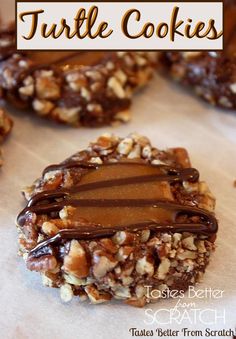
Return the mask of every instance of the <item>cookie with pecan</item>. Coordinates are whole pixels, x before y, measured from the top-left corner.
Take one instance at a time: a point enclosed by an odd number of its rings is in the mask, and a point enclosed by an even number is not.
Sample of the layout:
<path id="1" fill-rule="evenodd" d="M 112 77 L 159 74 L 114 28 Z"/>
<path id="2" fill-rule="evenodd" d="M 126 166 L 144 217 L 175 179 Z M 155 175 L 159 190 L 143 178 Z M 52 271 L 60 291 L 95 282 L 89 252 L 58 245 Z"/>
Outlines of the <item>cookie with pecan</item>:
<path id="1" fill-rule="evenodd" d="M 4 97 L 18 107 L 31 108 L 39 115 L 63 123 L 75 126 L 96 126 L 109 124 L 119 121 L 127 122 L 130 118 L 131 97 L 136 89 L 146 84 L 153 74 L 157 61 L 157 53 L 139 52 L 52 52 L 40 52 L 18 53 L 15 49 L 15 31 L 12 25 L 9 29 L 5 29 L 0 32 L 0 88 Z"/>
<path id="2" fill-rule="evenodd" d="M 223 52 L 206 52 L 202 51 L 194 52 L 167 52 L 162 54 L 162 62 L 165 67 L 165 72 L 167 71 L 169 75 L 177 81 L 189 88 L 193 88 L 197 95 L 198 95 L 211 104 L 228 109 L 236 110 L 236 6 L 235 1 L 225 1 L 225 13 L 224 44 L 224 48 Z"/>
<path id="3" fill-rule="evenodd" d="M 40 272 L 45 285 L 59 288 L 62 299 L 68 302 L 74 295 L 83 300 L 87 298 L 95 304 L 113 299 L 120 299 L 128 304 L 141 307 L 155 299 L 150 290 L 168 293 L 173 290 L 183 291 L 200 280 L 205 270 L 214 247 L 217 230 L 217 222 L 214 215 L 215 200 L 205 182 L 199 180 L 198 170 L 191 168 L 188 155 L 185 149 L 175 148 L 162 151 L 152 146 L 146 137 L 133 134 L 123 139 L 112 135 L 103 135 L 85 149 L 59 164 L 49 166 L 43 171 L 42 176 L 23 192 L 27 201 L 26 206 L 17 219 L 19 234 L 20 253 L 23 257 L 29 270 Z M 145 286 L 149 286 L 148 292 Z"/>

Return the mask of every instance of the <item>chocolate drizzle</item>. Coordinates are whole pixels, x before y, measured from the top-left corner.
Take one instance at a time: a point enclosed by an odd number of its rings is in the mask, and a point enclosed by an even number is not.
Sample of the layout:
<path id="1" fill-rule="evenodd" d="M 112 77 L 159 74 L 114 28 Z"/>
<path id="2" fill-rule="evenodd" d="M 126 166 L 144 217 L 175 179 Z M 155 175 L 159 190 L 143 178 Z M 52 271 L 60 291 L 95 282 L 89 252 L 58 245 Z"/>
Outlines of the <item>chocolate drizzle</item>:
<path id="1" fill-rule="evenodd" d="M 27 218 L 33 213 L 37 215 L 55 213 L 57 213 L 66 206 L 71 206 L 75 208 L 76 213 L 72 222 L 76 220 L 76 228 L 60 230 L 55 236 L 51 237 L 40 243 L 29 254 L 38 257 L 49 245 L 58 243 L 63 240 L 75 238 L 81 240 L 86 240 L 104 237 L 111 237 L 118 231 L 129 231 L 134 232 L 146 229 L 157 232 L 188 232 L 202 234 L 213 234 L 217 232 L 218 225 L 214 215 L 207 211 L 199 208 L 176 203 L 163 197 L 154 199 L 132 197 L 132 199 L 125 197 L 118 198 L 113 198 L 114 192 L 118 192 L 122 189 L 129 189 L 131 193 L 136 192 L 133 187 L 140 187 L 149 183 L 151 188 L 156 184 L 162 185 L 164 182 L 173 183 L 187 181 L 194 182 L 198 181 L 199 175 L 198 171 L 192 168 L 182 169 L 159 165 L 152 165 L 144 163 L 127 162 L 111 163 L 106 163 L 102 165 L 71 161 L 60 164 L 49 166 L 44 170 L 43 175 L 50 171 L 63 170 L 78 168 L 84 171 L 81 179 L 89 177 L 83 184 L 83 180 L 77 185 L 71 188 L 62 188 L 55 190 L 49 190 L 41 192 L 32 197 L 29 201 L 26 208 L 20 213 L 17 219 L 18 224 L 22 226 L 27 222 Z M 85 215 L 91 215 L 91 221 L 85 218 L 88 222 L 79 224 L 80 216 L 83 219 L 84 208 L 86 212 Z M 120 175 L 118 177 L 103 179 L 113 169 Z M 118 215 L 110 224 L 106 217 L 107 212 Z M 120 174 L 123 168 L 119 166 L 124 166 L 124 171 L 128 169 L 132 176 L 121 177 L 125 174 Z M 123 210 L 126 216 L 127 222 L 118 222 Z M 96 199 L 96 195 L 98 191 L 104 193 L 104 197 Z M 86 194 L 91 193 L 94 198 L 87 198 Z M 93 220 L 105 220 L 104 224 Z M 141 172 L 144 171 L 144 175 L 137 175 Z M 86 197 L 81 196 L 82 192 Z M 138 170 L 138 166 L 142 166 Z M 92 172 L 92 176 L 88 177 Z M 108 197 L 112 194 L 112 198 Z"/>
<path id="2" fill-rule="evenodd" d="M 124 178 L 101 181 L 93 183 L 76 186 L 72 188 L 68 189 L 63 189 L 44 191 L 33 196 L 29 201 L 27 207 L 35 206 L 39 202 L 48 199 L 62 198 L 63 197 L 68 196 L 73 193 L 77 193 L 86 191 L 91 190 L 95 190 L 101 188 L 115 186 L 120 186 L 135 183 L 140 183 L 156 181 L 167 181 L 171 183 L 176 182 L 183 181 L 187 181 L 194 182 L 198 180 L 199 174 L 197 170 L 192 168 L 182 169 L 178 169 L 166 166 L 160 165 L 144 165 L 146 166 L 150 166 L 158 168 L 164 171 L 164 174 L 157 174 L 128 177 Z M 53 165 L 46 168 L 43 172 L 43 177 L 47 172 L 51 171 L 74 168 L 81 168 L 89 170 L 95 170 L 101 167 L 108 166 L 116 166 L 118 163 L 109 163 L 103 165 L 83 163 L 78 163 L 70 162 L 65 164 Z M 142 166 L 145 164 L 137 163 L 129 163 L 130 166 Z M 126 165 L 128 164 L 124 162 L 125 163 L 119 163 L 119 166 Z M 27 212 L 27 208 L 24 210 Z"/>
<path id="3" fill-rule="evenodd" d="M 47 173 L 51 171 L 61 170 L 61 171 L 65 169 L 78 168 L 91 169 L 95 169 L 102 165 L 91 163 L 82 162 L 74 161 L 68 161 L 66 162 L 65 162 L 58 164 L 51 165 L 45 168 L 42 174 L 43 176 Z M 106 165 L 105 163 L 104 165 Z"/>
<path id="4" fill-rule="evenodd" d="M 207 213 L 203 210 L 199 209 L 194 209 L 194 211 L 191 209 L 194 215 L 198 214 L 202 218 L 202 223 L 176 223 L 172 225 L 168 224 L 159 224 L 153 221 L 149 220 L 148 221 L 136 224 L 119 225 L 114 228 L 105 228 L 100 225 L 91 225 L 88 227 L 83 226 L 79 229 L 66 229 L 59 231 L 56 235 L 45 240 L 41 242 L 34 248 L 30 251 L 30 256 L 37 257 L 41 256 L 43 254 L 48 254 L 49 248 L 45 250 L 49 245 L 58 243 L 63 240 L 77 239 L 82 240 L 91 240 L 106 237 L 112 237 L 116 232 L 121 231 L 136 232 L 149 229 L 148 230 L 156 232 L 186 232 L 206 234 L 212 234 L 216 233 L 218 228 L 216 220 L 213 215 Z M 172 207 L 176 207 L 176 205 Z"/>

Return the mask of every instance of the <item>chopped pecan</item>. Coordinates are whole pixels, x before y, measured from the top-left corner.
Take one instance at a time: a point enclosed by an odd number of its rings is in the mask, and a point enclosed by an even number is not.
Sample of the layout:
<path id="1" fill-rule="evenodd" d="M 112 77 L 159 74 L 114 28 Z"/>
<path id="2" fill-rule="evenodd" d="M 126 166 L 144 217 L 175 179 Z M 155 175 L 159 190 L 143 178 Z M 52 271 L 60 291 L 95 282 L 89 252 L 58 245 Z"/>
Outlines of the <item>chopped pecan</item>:
<path id="1" fill-rule="evenodd" d="M 85 250 L 77 240 L 72 240 L 70 246 L 69 254 L 64 257 L 64 261 L 63 268 L 65 272 L 73 275 L 78 278 L 84 278 L 88 276 L 89 272 L 89 264 L 87 259 Z"/>
<path id="2" fill-rule="evenodd" d="M 114 257 L 109 254 L 104 252 L 105 251 L 98 251 L 100 250 L 93 252 L 93 273 L 95 277 L 95 278 L 99 279 L 103 277 L 110 271 L 113 269 L 114 269 L 118 262 L 116 261 Z"/>
<path id="3" fill-rule="evenodd" d="M 90 285 L 85 287 L 85 290 L 90 300 L 93 304 L 97 304 L 109 301 L 111 299 L 111 295 L 108 293 L 101 292 L 96 289 L 93 285 Z"/>
<path id="4" fill-rule="evenodd" d="M 27 260 L 26 265 L 27 263 L 27 268 L 32 271 L 36 271 L 41 272 L 50 271 L 54 270 L 57 266 L 57 262 L 56 258 L 52 255 L 45 255 L 38 258 L 30 257 Z"/>

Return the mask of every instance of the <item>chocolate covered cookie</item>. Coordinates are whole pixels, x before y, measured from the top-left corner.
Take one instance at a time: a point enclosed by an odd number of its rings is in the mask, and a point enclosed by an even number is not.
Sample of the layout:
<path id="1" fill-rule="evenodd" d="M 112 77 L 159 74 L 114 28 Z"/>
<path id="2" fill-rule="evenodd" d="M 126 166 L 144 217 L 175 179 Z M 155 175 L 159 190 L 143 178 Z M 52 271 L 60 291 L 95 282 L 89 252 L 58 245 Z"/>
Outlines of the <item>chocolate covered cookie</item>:
<path id="1" fill-rule="evenodd" d="M 236 109 L 236 5 L 235 1 L 225 1 L 225 12 L 224 43 L 224 50 L 221 52 L 206 52 L 202 51 L 194 52 L 169 52 L 163 53 L 162 58 L 163 65 L 165 65 L 165 72 L 167 71 L 170 76 L 187 87 L 194 89 L 197 95 L 198 95 L 210 103 L 227 109 Z"/>
<path id="2" fill-rule="evenodd" d="M 130 110 L 131 98 L 134 91 L 148 82 L 154 71 L 157 61 L 157 53 L 143 52 L 85 52 L 81 51 L 75 52 L 34 52 L 20 53 L 15 50 L 15 31 L 13 27 L 2 29 L 0 33 L 0 88 L 4 97 L 18 107 L 25 108 L 31 108 L 39 115 L 59 122 L 76 126 L 82 125 L 95 126 L 110 124 L 117 121 L 127 122 L 130 118 Z"/>
<path id="3" fill-rule="evenodd" d="M 133 134 L 123 139 L 110 135 L 102 135 L 86 149 L 77 153 L 70 158 L 59 164 L 49 166 L 43 171 L 42 176 L 23 192 L 27 202 L 26 207 L 20 213 L 17 219 L 19 234 L 20 253 L 23 257 L 29 270 L 40 272 L 45 285 L 59 288 L 63 300 L 68 301 L 75 295 L 81 300 L 88 298 L 92 303 L 100 303 L 116 298 L 135 306 L 142 306 L 153 300 L 146 292 L 146 286 L 160 291 L 183 290 L 196 283 L 203 275 L 214 247 L 218 225 L 214 213 L 215 200 L 205 182 L 199 180 L 199 172 L 191 166 L 186 149 L 174 148 L 162 151 L 152 146 L 146 137 Z"/>

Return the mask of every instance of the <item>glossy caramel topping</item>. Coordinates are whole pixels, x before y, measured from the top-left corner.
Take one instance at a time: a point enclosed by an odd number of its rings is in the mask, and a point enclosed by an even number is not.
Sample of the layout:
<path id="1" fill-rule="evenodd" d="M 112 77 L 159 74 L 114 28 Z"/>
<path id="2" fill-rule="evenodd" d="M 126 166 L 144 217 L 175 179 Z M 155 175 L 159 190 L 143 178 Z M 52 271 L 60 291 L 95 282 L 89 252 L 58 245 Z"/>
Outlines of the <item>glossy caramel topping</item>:
<path id="1" fill-rule="evenodd" d="M 151 165 L 144 163 L 125 162 L 117 163 L 108 163 L 103 165 L 70 162 L 63 164 L 50 166 L 43 171 L 44 176 L 48 171 L 68 169 L 75 167 L 85 171 L 81 178 L 80 182 L 74 187 L 67 189 L 63 189 L 44 191 L 33 196 L 28 203 L 28 207 L 36 205 L 42 201 L 63 197 L 67 200 L 98 199 L 136 199 L 158 199 L 172 201 L 173 199 L 168 182 L 189 181 L 197 181 L 199 176 L 197 170 L 189 168 L 185 169 L 177 169 L 166 166 L 155 165 Z"/>
<path id="2" fill-rule="evenodd" d="M 76 66 L 74 65 L 82 66 L 80 65 L 86 66 L 98 64 L 104 56 L 104 52 L 98 52 L 94 51 L 86 52 L 82 51 L 78 52 L 68 52 L 56 51 L 58 52 L 50 51 L 44 51 L 36 52 L 32 51 L 25 54 L 28 56 L 35 66 L 53 65 L 65 67 L 66 66 Z"/>
<path id="3" fill-rule="evenodd" d="M 117 225 L 127 224 L 127 221 L 132 224 L 150 220 L 160 223 L 175 222 L 176 214 L 180 209 L 185 210 L 184 206 L 177 206 L 172 202 L 174 201 L 169 183 L 186 180 L 190 181 L 194 181 L 198 180 L 198 172 L 194 169 L 190 168 L 186 169 L 175 169 L 167 166 L 151 165 L 144 163 L 125 162 L 121 163 L 108 163 L 103 165 L 78 163 L 68 162 L 69 163 L 54 166 L 46 169 L 45 173 L 49 170 L 72 168 L 73 166 L 80 167 L 87 170 L 82 176 L 80 181 L 76 186 L 69 189 L 63 189 L 44 191 L 35 195 L 29 202 L 25 210 L 19 215 L 18 222 L 23 225 L 28 213 L 32 212 L 36 213 L 49 213 L 53 211 L 58 211 L 65 206 L 75 206 L 74 213 L 69 217 L 73 222 L 81 218 L 85 218 L 88 222 L 102 225 L 104 227 L 114 227 Z"/>
<path id="4" fill-rule="evenodd" d="M 110 237 L 119 231 L 136 232 L 144 230 L 148 230 L 156 232 L 188 232 L 202 234 L 215 234 L 218 229 L 217 221 L 213 214 L 209 213 L 202 209 L 196 208 L 192 208 L 188 206 L 184 206 L 173 204 L 169 206 L 177 211 L 184 212 L 190 216 L 198 216 L 200 219 L 199 223 L 182 223 L 175 222 L 166 224 L 162 223 L 159 223 L 149 219 L 146 221 L 133 224 L 116 225 L 116 227 L 105 227 L 92 223 L 87 226 L 83 224 L 75 229 L 65 229 L 60 231 L 55 235 L 37 244 L 29 253 L 29 257 L 39 257 L 47 254 L 51 254 L 51 245 L 56 244 L 64 240 L 74 239 L 83 240 L 91 240 L 106 237 Z M 164 203 L 156 201 L 155 204 L 160 206 Z"/>
<path id="5" fill-rule="evenodd" d="M 134 231 L 147 228 L 158 231 L 170 231 L 181 232 L 186 231 L 198 233 L 213 233 L 217 231 L 217 222 L 212 214 L 199 208 L 176 204 L 171 191 L 171 183 L 186 181 L 197 181 L 199 176 L 198 171 L 192 168 L 180 169 L 165 166 L 131 162 L 107 163 L 102 165 L 74 162 L 68 162 L 63 164 L 49 166 L 44 172 L 61 169 L 62 170 L 77 168 L 82 171 L 82 177 L 78 184 L 72 188 L 44 191 L 33 196 L 26 207 L 18 216 L 18 224 L 23 226 L 29 214 L 35 213 L 35 215 L 57 213 L 66 206 L 72 206 L 68 216 L 69 220 L 76 223 L 76 229 L 60 231 L 58 235 L 48 239 L 40 245 L 40 249 L 52 242 L 73 237 L 81 239 L 89 239 L 104 236 L 111 236 L 119 230 L 125 230 Z M 186 221 L 188 223 L 178 222 L 180 215 L 190 217 L 197 217 L 197 222 Z M 80 226 L 79 219 L 84 221 Z"/>

